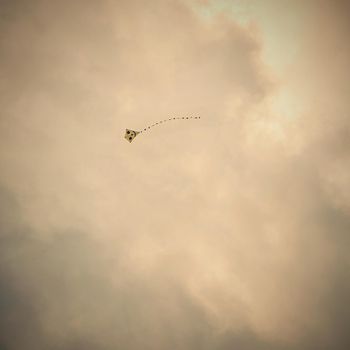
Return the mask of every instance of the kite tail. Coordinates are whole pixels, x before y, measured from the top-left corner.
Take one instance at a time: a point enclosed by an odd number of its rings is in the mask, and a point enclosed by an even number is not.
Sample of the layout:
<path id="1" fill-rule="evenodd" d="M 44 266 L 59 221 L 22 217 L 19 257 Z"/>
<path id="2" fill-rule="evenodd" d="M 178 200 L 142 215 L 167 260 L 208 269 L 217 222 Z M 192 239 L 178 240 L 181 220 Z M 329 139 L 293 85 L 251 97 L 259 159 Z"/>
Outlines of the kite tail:
<path id="1" fill-rule="evenodd" d="M 199 117 L 175 117 L 167 119 L 154 123 L 153 125 L 151 125 L 146 127 L 140 131 L 138 132 L 141 133 L 145 132 L 147 131 L 153 127 L 169 121 L 178 120 L 198 119 L 200 119 L 200 117 Z"/>

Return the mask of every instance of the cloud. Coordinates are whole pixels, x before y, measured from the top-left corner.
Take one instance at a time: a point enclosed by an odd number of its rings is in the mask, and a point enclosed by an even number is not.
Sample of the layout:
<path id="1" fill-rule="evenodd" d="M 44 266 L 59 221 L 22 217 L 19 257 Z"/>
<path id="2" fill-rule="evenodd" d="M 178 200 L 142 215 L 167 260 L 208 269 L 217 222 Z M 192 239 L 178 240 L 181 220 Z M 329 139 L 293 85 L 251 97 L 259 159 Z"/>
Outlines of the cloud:
<path id="1" fill-rule="evenodd" d="M 1 102 L 0 135 L 1 187 L 0 303 L 1 345 L 6 349 L 113 349 L 117 346 L 124 349 L 303 349 L 320 348 L 347 349 L 349 344 L 346 326 L 349 322 L 348 233 L 350 228 L 348 179 L 349 175 L 348 118 L 348 29 L 345 2 L 307 2 L 303 36 L 297 46 L 301 48 L 279 82 L 271 76 L 262 59 L 264 40 L 256 26 L 240 26 L 230 14 L 217 14 L 205 19 L 186 1 L 153 1 L 146 6 L 138 1 L 60 2 L 55 4 L 37 0 L 29 5 L 23 1 L 1 2 Z M 123 139 L 124 127 L 138 129 L 169 116 L 199 115 L 202 121 L 173 122 L 140 136 L 130 145 Z M 281 91 L 298 103 L 298 114 L 291 118 L 272 110 L 271 102 Z"/>

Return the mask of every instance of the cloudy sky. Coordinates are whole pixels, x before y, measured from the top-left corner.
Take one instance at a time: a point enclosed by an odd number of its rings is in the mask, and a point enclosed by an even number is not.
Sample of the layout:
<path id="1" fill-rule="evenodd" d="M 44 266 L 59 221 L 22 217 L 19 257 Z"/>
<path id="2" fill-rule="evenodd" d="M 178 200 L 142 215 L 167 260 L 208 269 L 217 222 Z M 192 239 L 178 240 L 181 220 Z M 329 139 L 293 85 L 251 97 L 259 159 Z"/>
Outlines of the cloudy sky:
<path id="1" fill-rule="evenodd" d="M 165 350 L 345 350 L 350 348 L 349 326 L 350 322 L 350 66 L 350 3 L 345 0 L 99 0 L 54 1 L 36 0 L 0 0 L 0 348 L 6 350 Z M 164 118 L 199 115 L 201 120 L 173 121 L 138 136 L 130 145 L 124 138 L 125 127 L 137 130 Z"/>

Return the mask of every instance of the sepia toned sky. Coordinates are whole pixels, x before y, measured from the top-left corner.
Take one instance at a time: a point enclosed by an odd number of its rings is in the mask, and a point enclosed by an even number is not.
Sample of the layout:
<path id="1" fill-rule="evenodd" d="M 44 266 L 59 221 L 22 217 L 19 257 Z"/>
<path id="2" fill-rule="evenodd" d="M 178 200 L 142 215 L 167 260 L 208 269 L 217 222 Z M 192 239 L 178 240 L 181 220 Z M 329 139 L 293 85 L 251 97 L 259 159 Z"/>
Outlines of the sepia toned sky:
<path id="1" fill-rule="evenodd" d="M 350 348 L 350 252 L 350 44 L 350 3 L 345 0 L 148 0 L 102 0 L 50 1 L 0 0 L 0 348 L 6 350 L 115 350 L 160 350 L 167 349 L 190 350 L 345 350 Z M 125 128 L 140 130 L 156 121 L 179 116 L 200 116 L 201 120 L 173 121 L 138 136 L 130 145 L 124 138 Z"/>

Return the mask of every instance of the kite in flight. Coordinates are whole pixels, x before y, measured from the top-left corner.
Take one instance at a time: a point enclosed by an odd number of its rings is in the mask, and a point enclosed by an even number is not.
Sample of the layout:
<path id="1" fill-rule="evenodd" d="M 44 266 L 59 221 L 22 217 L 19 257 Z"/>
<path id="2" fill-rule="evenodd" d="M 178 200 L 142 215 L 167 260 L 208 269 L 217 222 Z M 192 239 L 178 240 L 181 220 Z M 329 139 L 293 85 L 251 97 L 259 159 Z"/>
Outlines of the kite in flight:
<path id="1" fill-rule="evenodd" d="M 147 127 L 140 131 L 135 131 L 130 129 L 126 129 L 125 138 L 125 139 L 131 143 L 137 135 L 142 133 L 157 125 L 164 123 L 168 121 L 180 119 L 181 120 L 196 119 L 200 119 L 200 117 L 175 117 L 173 118 L 165 119 Z"/>

